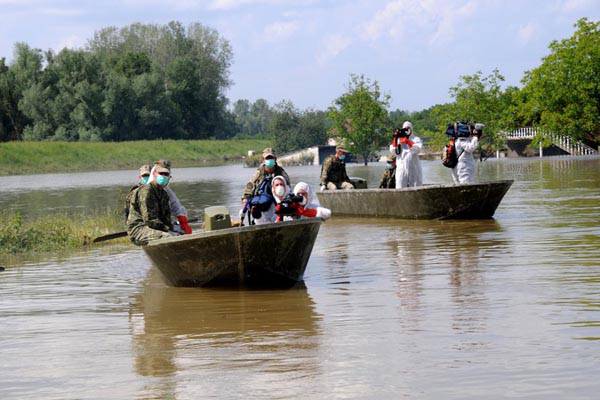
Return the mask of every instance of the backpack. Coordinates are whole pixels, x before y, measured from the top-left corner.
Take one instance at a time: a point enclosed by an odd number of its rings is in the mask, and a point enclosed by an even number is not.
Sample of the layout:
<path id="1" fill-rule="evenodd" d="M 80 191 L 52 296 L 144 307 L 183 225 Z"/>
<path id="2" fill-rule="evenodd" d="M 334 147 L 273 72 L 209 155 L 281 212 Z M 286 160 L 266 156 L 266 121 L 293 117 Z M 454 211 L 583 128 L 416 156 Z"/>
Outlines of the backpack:
<path id="1" fill-rule="evenodd" d="M 258 187 L 256 191 L 254 196 L 250 200 L 249 205 L 256 208 L 262 212 L 267 211 L 270 207 L 274 200 L 271 191 L 271 185 L 272 177 L 265 177 Z"/>
<path id="2" fill-rule="evenodd" d="M 455 168 L 458 163 L 458 157 L 456 151 L 455 142 L 451 139 L 449 143 L 445 146 L 442 152 L 442 164 L 446 167 L 451 168 Z"/>

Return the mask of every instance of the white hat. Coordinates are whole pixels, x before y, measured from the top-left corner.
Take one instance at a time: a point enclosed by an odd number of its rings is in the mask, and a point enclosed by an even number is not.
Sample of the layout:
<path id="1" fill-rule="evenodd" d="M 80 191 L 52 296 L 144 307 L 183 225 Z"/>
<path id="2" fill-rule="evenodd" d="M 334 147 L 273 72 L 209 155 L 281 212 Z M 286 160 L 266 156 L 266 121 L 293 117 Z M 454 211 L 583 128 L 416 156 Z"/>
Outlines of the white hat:
<path id="1" fill-rule="evenodd" d="M 405 121 L 403 124 L 402 128 L 410 128 L 412 131 L 413 127 L 413 126 L 411 122 L 409 121 Z"/>

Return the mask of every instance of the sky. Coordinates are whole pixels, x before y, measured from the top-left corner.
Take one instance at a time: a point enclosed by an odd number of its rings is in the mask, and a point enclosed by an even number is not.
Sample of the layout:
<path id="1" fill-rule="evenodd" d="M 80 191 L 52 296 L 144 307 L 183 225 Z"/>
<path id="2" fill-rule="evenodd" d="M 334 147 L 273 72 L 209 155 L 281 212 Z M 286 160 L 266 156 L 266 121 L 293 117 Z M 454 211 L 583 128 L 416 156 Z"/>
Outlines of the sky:
<path id="1" fill-rule="evenodd" d="M 330 0 L 107 0 L 52 1 L 34 0 L 0 0 L 0 56 L 11 60 L 14 44 L 20 41 L 41 49 L 83 48 L 97 30 L 110 26 L 120 27 L 136 22 L 162 24 L 175 20 L 185 24 L 199 22 L 218 31 L 232 45 L 233 55 L 230 77 L 232 84 L 225 93 L 231 102 L 241 98 L 253 101 L 262 97 L 272 104 L 289 99 L 299 108 L 325 109 L 346 90 L 351 73 L 361 74 L 379 83 L 382 90 L 391 96 L 390 109 L 416 111 L 450 101 L 449 88 L 458 83 L 459 77 L 480 71 L 487 75 L 497 68 L 506 78 L 506 84 L 519 85 L 525 71 L 535 68 L 548 53 L 548 43 L 572 36 L 574 23 L 583 16 L 593 21 L 600 21 L 600 0 L 358 0 L 352 1 Z"/>

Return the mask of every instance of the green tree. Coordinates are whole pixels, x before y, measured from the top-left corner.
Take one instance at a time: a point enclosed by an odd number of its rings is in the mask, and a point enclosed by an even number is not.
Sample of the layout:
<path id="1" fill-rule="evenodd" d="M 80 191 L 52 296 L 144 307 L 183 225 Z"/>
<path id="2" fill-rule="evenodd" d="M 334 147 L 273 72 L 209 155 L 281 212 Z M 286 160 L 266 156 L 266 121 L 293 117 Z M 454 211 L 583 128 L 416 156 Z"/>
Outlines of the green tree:
<path id="1" fill-rule="evenodd" d="M 490 151 L 504 145 L 504 140 L 500 132 L 509 128 L 515 123 L 511 121 L 510 115 L 511 105 L 514 97 L 512 92 L 514 88 L 504 90 L 501 84 L 505 79 L 496 68 L 491 74 L 485 76 L 479 71 L 472 75 L 461 76 L 458 84 L 450 88 L 450 95 L 454 98 L 454 102 L 434 110 L 435 117 L 438 121 L 438 127 L 436 135 L 436 142 L 440 141 L 444 143 L 447 139 L 443 138 L 447 124 L 457 121 L 480 122 L 486 125 L 481 143 L 486 150 Z"/>
<path id="2" fill-rule="evenodd" d="M 19 107 L 19 103 L 23 96 L 24 91 L 37 82 L 42 72 L 43 53 L 38 49 L 33 49 L 24 43 L 16 43 L 14 47 L 14 62 L 8 67 L 3 59 L 0 60 L 0 140 L 21 140 L 25 128 L 30 122 L 29 118 L 25 115 Z"/>
<path id="3" fill-rule="evenodd" d="M 380 147 L 384 140 L 386 130 L 389 125 L 387 108 L 389 103 L 389 96 L 382 94 L 377 81 L 372 81 L 362 76 L 352 74 L 346 92 L 334 101 L 334 103 L 329 109 L 328 115 L 332 123 L 332 131 L 347 142 L 351 151 L 362 156 L 366 165 L 370 155 Z"/>
<path id="4" fill-rule="evenodd" d="M 583 17 L 575 23 L 576 31 L 570 38 L 552 42 L 549 46 L 550 54 L 543 58 L 540 66 L 526 73 L 523 79 L 523 94 L 519 97 L 522 101 L 522 115 L 528 123 L 539 126 L 548 131 L 559 133 L 577 139 L 585 139 L 600 144 L 600 22 L 592 22 Z"/>

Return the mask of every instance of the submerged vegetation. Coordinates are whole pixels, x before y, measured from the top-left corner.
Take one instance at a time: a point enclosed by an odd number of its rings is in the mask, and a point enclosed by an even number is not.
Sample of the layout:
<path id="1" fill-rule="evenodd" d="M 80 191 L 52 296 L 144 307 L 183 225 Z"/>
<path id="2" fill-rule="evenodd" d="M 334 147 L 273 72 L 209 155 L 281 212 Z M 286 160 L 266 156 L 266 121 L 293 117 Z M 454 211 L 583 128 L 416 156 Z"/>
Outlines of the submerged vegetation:
<path id="1" fill-rule="evenodd" d="M 107 211 L 106 212 L 88 216 L 77 216 L 62 214 L 50 215 L 38 217 L 32 220 L 27 220 L 19 213 L 10 214 L 0 213 L 0 256 L 12 255 L 30 252 L 55 252 L 77 248 L 90 243 L 92 238 L 117 230 L 123 229 L 122 217 L 115 212 Z"/>
<path id="2" fill-rule="evenodd" d="M 10 175 L 34 173 L 65 172 L 104 170 L 136 169 L 142 164 L 163 158 L 171 160 L 175 167 L 208 166 L 242 159 L 249 149 L 259 151 L 270 145 L 270 141 L 257 139 L 246 139 L 242 140 L 180 140 L 116 142 L 10 142 L 0 143 L 0 175 Z"/>

